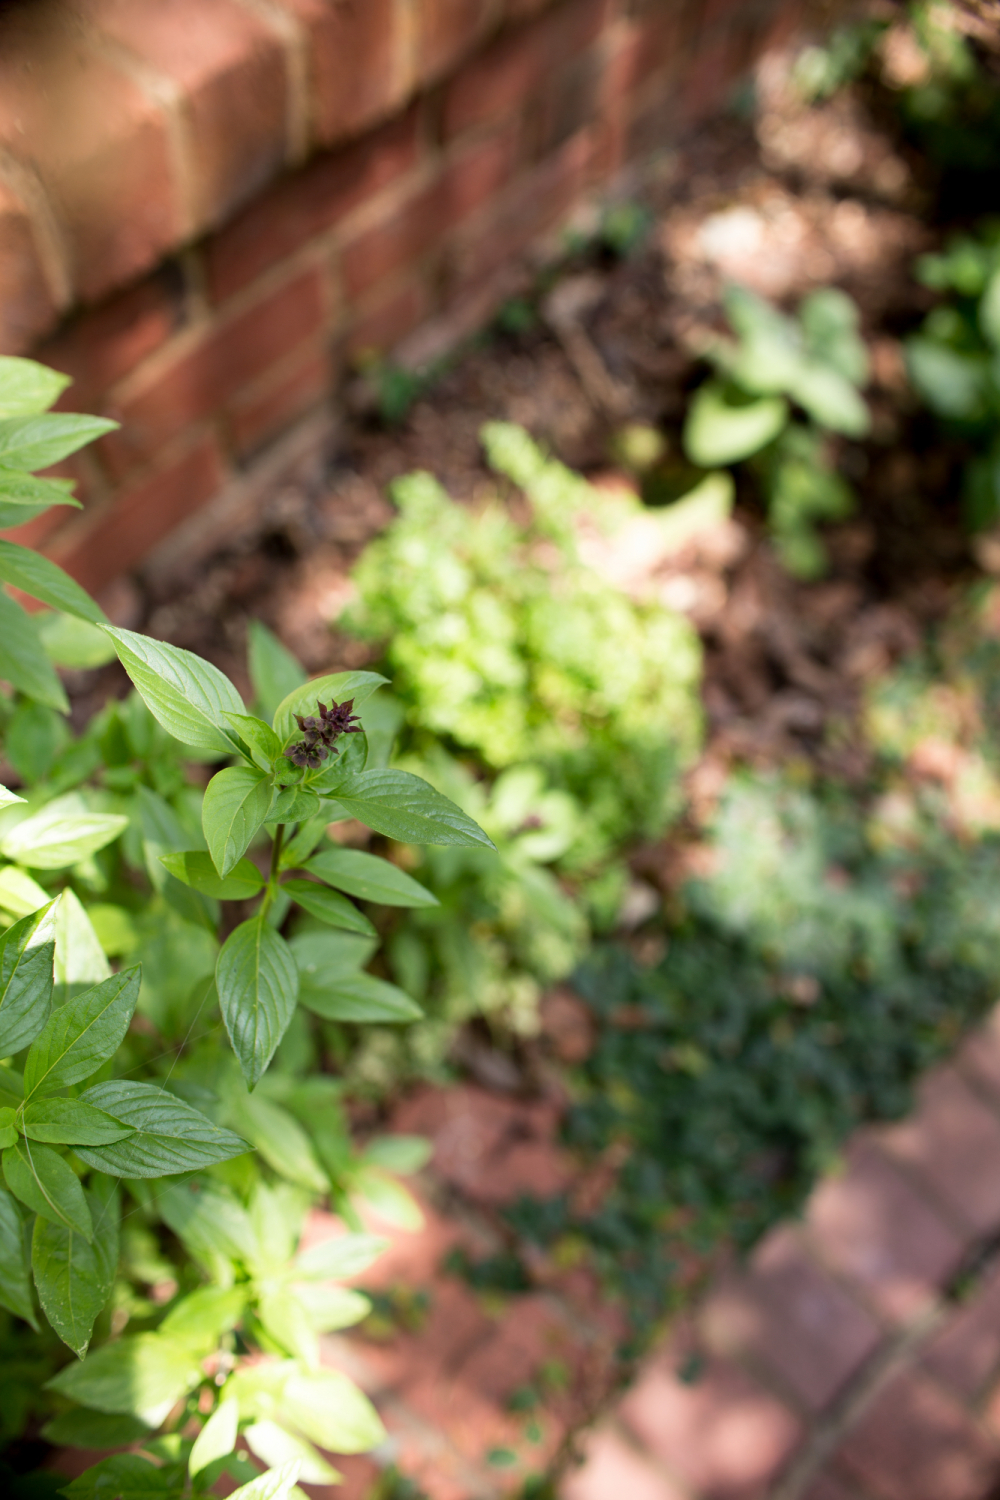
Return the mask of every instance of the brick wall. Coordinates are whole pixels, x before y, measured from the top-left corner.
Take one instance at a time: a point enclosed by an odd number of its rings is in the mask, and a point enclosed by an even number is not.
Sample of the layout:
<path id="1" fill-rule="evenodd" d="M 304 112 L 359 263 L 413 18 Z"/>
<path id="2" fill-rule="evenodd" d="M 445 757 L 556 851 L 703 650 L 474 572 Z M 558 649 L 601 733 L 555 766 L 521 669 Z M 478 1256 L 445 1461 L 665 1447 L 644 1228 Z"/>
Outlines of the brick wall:
<path id="1" fill-rule="evenodd" d="M 123 428 L 62 469 L 78 480 L 84 512 L 51 512 L 19 535 L 57 558 L 93 590 L 137 564 L 180 522 L 227 490 L 282 433 L 331 402 L 350 363 L 366 350 L 387 351 L 434 318 L 469 327 L 502 298 L 511 262 L 560 225 L 581 198 L 721 105 L 736 78 L 772 39 L 795 23 L 799 0 L 33 0 L 0 11 L 0 351 L 34 355 L 74 376 L 65 407 L 114 415 Z"/>

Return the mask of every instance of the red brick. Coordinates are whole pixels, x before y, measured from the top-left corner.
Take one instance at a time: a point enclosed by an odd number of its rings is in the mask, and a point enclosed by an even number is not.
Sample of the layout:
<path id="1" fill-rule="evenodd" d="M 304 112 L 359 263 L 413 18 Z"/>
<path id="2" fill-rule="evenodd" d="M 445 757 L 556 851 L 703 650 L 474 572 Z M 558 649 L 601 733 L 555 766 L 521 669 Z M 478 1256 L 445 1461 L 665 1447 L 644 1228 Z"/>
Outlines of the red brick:
<path id="1" fill-rule="evenodd" d="M 493 22 L 499 12 L 498 0 L 423 0 L 417 10 L 417 77 L 421 86 L 441 77 L 470 50 Z"/>
<path id="2" fill-rule="evenodd" d="M 878 1131 L 875 1138 L 892 1157 L 916 1171 L 925 1180 L 944 1207 L 950 1210 L 958 1225 L 964 1224 L 972 1234 L 988 1233 L 1000 1224 L 1000 1121 L 971 1091 L 956 1071 L 951 1067 L 938 1069 L 923 1080 L 918 1093 L 919 1111 L 902 1124 Z"/>
<path id="3" fill-rule="evenodd" d="M 535 143 L 539 155 L 546 155 L 579 130 L 596 119 L 600 109 L 603 59 L 594 48 L 553 73 L 540 100 L 540 118 Z"/>
<path id="4" fill-rule="evenodd" d="M 80 516 L 80 511 L 74 507 L 54 506 L 47 511 L 21 526 L 10 528 L 0 533 L 2 538 L 39 549 L 47 539 Z M 95 502 L 97 497 L 93 492 L 93 472 L 83 455 L 78 453 L 45 470 L 44 477 L 69 479 L 74 482 L 74 496 L 85 506 Z"/>
<path id="5" fill-rule="evenodd" d="M 97 592 L 119 575 L 138 565 L 171 530 L 220 492 L 226 477 L 214 439 L 204 436 L 196 439 L 183 453 L 116 498 L 83 533 L 76 532 L 51 550 L 56 560 L 89 591 Z"/>
<path id="6" fill-rule="evenodd" d="M 515 1391 L 532 1383 L 545 1360 L 564 1358 L 572 1351 L 572 1343 L 566 1325 L 544 1298 L 538 1295 L 514 1297 L 508 1304 L 492 1338 L 487 1342 L 478 1342 L 468 1353 L 458 1369 L 461 1382 L 477 1391 L 483 1398 L 504 1406 Z"/>
<path id="7" fill-rule="evenodd" d="M 823 1260 L 862 1288 L 880 1312 L 894 1321 L 908 1321 L 927 1306 L 957 1267 L 963 1252 L 962 1239 L 877 1149 L 862 1140 L 850 1148 L 848 1169 L 843 1176 L 828 1178 L 813 1192 L 808 1211 L 809 1233 Z"/>
<path id="8" fill-rule="evenodd" d="M 383 354 L 391 350 L 429 315 L 431 308 L 429 291 L 424 278 L 418 274 L 401 285 L 395 282 L 391 290 L 352 318 L 344 345 L 348 358 L 375 353 Z"/>
<path id="9" fill-rule="evenodd" d="M 155 352 L 181 327 L 185 315 L 186 289 L 179 269 L 171 262 L 137 285 L 117 293 L 100 308 L 80 313 L 35 351 L 35 358 L 69 375 L 73 382 L 57 403 L 59 409 L 89 411 L 98 408 L 109 389 L 138 367 L 144 358 Z"/>
<path id="10" fill-rule="evenodd" d="M 924 1367 L 962 1396 L 969 1399 L 978 1392 L 1000 1362 L 1000 1272 L 994 1270 L 968 1300 L 952 1313 L 943 1327 L 922 1350 L 921 1362 Z"/>
<path id="11" fill-rule="evenodd" d="M 605 1426 L 589 1434 L 583 1445 L 583 1461 L 581 1467 L 569 1471 L 560 1488 L 560 1500 L 620 1500 L 670 1500 L 686 1500 L 685 1494 L 644 1456 L 624 1440 L 612 1426 Z"/>
<path id="12" fill-rule="evenodd" d="M 324 293 L 321 274 L 315 267 L 306 267 L 285 283 L 229 317 L 221 319 L 184 341 L 174 357 L 124 394 L 108 409 L 122 424 L 121 429 L 101 441 L 101 452 L 111 472 L 119 477 L 153 456 L 191 423 L 217 412 L 242 388 L 323 328 L 325 321 Z"/>
<path id="13" fill-rule="evenodd" d="M 234 449 L 238 456 L 246 457 L 332 393 L 333 378 L 330 355 L 324 344 L 318 346 L 312 341 L 283 364 L 279 369 L 234 398 L 228 410 L 228 421 Z"/>
<path id="14" fill-rule="evenodd" d="M 799 1500 L 861 1500 L 856 1490 L 846 1485 L 841 1479 L 830 1473 L 823 1473 L 815 1479 L 801 1495 Z"/>
<path id="15" fill-rule="evenodd" d="M 702 1500 L 762 1500 L 768 1485 L 791 1454 L 802 1432 L 799 1423 L 790 1411 L 731 1364 L 709 1360 L 696 1382 L 684 1384 L 665 1363 L 650 1362 L 621 1406 L 621 1417 L 630 1431 L 669 1472 L 698 1493 Z"/>
<path id="16" fill-rule="evenodd" d="M 781 1228 L 767 1237 L 754 1256 L 748 1273 L 728 1277 L 709 1297 L 700 1320 L 707 1342 L 716 1353 L 750 1358 L 777 1374 L 797 1400 L 814 1412 L 825 1408 L 881 1342 L 881 1331 L 867 1313 L 808 1258 L 795 1231 Z"/>
<path id="17" fill-rule="evenodd" d="M 562 221 L 585 185 L 592 158 L 593 144 L 589 133 L 585 132 L 573 138 L 532 172 L 521 177 L 461 235 L 451 254 L 453 276 L 462 287 L 485 281 L 502 265 L 522 253 L 547 230 Z"/>
<path id="18" fill-rule="evenodd" d="M 437 179 L 401 203 L 383 222 L 363 232 L 345 246 L 342 259 L 344 281 L 348 296 L 356 297 L 397 270 L 416 261 L 480 205 L 493 197 L 511 177 L 516 159 L 517 135 L 513 127 L 505 127 L 485 141 L 479 142 L 450 162 Z"/>
<path id="19" fill-rule="evenodd" d="M 70 248 L 74 285 L 83 299 L 92 300 L 149 269 L 172 249 L 181 228 L 163 113 L 124 72 L 90 51 L 65 11 L 48 6 L 7 10 L 0 22 L 0 138 L 13 154 L 33 166 L 45 186 Z"/>
<path id="20" fill-rule="evenodd" d="M 681 95 L 681 110 L 685 121 L 689 126 L 694 125 L 720 109 L 739 72 L 739 66 L 732 40 L 728 31 L 716 40 L 699 45 L 688 60 L 684 71 Z"/>
<path id="21" fill-rule="evenodd" d="M 607 12 L 606 0 L 578 0 L 573 5 L 563 5 L 539 20 L 502 37 L 456 76 L 446 92 L 443 120 L 446 137 L 451 137 L 467 129 L 494 120 L 510 118 L 535 98 L 540 88 L 547 85 L 552 72 L 588 46 L 599 34 Z"/>
<path id="22" fill-rule="evenodd" d="M 280 168 L 285 157 L 286 83 L 283 49 L 275 33 L 232 0 L 161 0 L 138 7 L 133 0 L 84 0 L 88 16 L 105 33 L 180 87 L 191 129 L 195 224 L 199 229 L 218 222 L 267 182 Z"/>
<path id="23" fill-rule="evenodd" d="M 381 1473 L 379 1466 L 370 1458 L 364 1455 L 347 1455 L 337 1454 L 334 1458 L 334 1466 L 342 1477 L 332 1494 L 339 1500 L 369 1500 Z"/>
<path id="24" fill-rule="evenodd" d="M 848 1435 L 837 1456 L 844 1467 L 883 1500 L 981 1500 L 991 1480 L 995 1480 L 1000 1454 L 961 1407 L 925 1378 L 910 1371 L 902 1371 L 882 1390 Z"/>
<path id="25" fill-rule="evenodd" d="M 297 16 L 306 29 L 311 78 L 313 133 L 319 144 L 328 145 L 359 135 L 363 129 L 385 118 L 406 99 L 412 84 L 407 50 L 407 28 L 409 23 L 401 0 L 334 0 L 333 4 L 315 0 L 280 0 L 284 7 Z"/>
<path id="26" fill-rule="evenodd" d="M 958 1066 L 966 1076 L 1000 1100 L 1000 1007 L 991 1012 L 985 1023 L 972 1032 L 962 1045 L 957 1057 Z"/>
<path id="27" fill-rule="evenodd" d="M 39 258 L 33 229 L 25 206 L 9 186 L 0 180 L 0 354 L 23 353 L 37 337 L 50 327 L 56 316 L 56 311 Z"/>
<path id="28" fill-rule="evenodd" d="M 344 215 L 413 168 L 418 158 L 417 110 L 412 109 L 362 141 L 334 154 L 323 155 L 273 187 L 205 245 L 208 285 L 213 299 L 220 302 L 243 288 L 265 270 L 296 252 L 307 242 L 336 224 Z"/>

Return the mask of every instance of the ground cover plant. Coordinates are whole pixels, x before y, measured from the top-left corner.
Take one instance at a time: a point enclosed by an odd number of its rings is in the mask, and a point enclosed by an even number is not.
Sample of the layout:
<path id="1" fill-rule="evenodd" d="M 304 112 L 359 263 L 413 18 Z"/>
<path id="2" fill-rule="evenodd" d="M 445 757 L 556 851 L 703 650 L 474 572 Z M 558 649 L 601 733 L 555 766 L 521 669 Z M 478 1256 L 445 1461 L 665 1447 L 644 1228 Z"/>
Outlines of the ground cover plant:
<path id="1" fill-rule="evenodd" d="M 364 1318 L 368 1301 L 344 1285 L 378 1255 L 383 1242 L 362 1231 L 355 1204 L 366 1198 L 386 1217 L 413 1224 L 420 1212 L 397 1178 L 421 1163 L 423 1143 L 396 1136 L 353 1149 L 335 1080 L 317 1071 L 325 1030 L 414 1020 L 420 1007 L 398 988 L 366 971 L 378 933 L 360 905 L 433 905 L 434 896 L 390 861 L 329 842 L 330 821 L 352 817 L 388 838 L 490 848 L 489 838 L 463 811 L 415 775 L 370 764 L 365 708 L 385 679 L 366 671 L 309 680 L 273 640 L 258 638 L 251 667 L 262 717 L 250 711 L 226 675 L 197 655 L 108 623 L 97 605 L 55 565 L 13 541 L 0 544 L 0 577 L 61 611 L 39 624 L 4 593 L 3 610 L 17 616 L 0 668 L 15 692 L 3 698 L 7 751 L 23 787 L 0 790 L 0 1149 L 0 1308 L 34 1330 L 44 1388 L 25 1389 L 16 1363 L 5 1374 L 7 1430 L 46 1410 L 48 1441 L 100 1449 L 143 1440 L 142 1450 L 104 1459 L 66 1487 L 69 1495 L 207 1493 L 227 1471 L 247 1500 L 287 1496 L 298 1479 L 328 1483 L 337 1475 L 318 1449 L 355 1453 L 379 1443 L 384 1432 L 372 1405 L 344 1374 L 320 1366 L 318 1334 Z M 108 426 L 47 411 L 64 383 L 28 361 L 6 360 L 0 370 L 5 399 L 0 495 L 16 516 L 68 498 L 33 475 Z M 68 705 L 50 659 L 101 660 L 109 642 L 136 689 L 127 700 L 110 702 L 75 739 L 58 718 Z M 329 1198 L 349 1229 L 308 1249 L 299 1244 L 307 1209 Z M 48 1329 L 78 1360 L 67 1365 Z M 274 1357 L 263 1363 L 240 1358 L 256 1350 Z M 191 764 L 215 771 L 200 785 Z"/>

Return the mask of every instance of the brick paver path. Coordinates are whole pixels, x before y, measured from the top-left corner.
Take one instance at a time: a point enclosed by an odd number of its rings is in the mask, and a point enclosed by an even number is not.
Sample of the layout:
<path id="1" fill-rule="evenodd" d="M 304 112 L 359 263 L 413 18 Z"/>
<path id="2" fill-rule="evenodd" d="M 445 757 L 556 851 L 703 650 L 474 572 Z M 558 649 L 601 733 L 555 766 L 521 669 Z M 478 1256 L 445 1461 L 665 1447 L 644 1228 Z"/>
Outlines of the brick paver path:
<path id="1" fill-rule="evenodd" d="M 901 1124 L 864 1130 L 848 1145 L 842 1171 L 817 1185 L 802 1220 L 780 1226 L 759 1245 L 748 1263 L 718 1272 L 696 1310 L 678 1320 L 625 1394 L 614 1397 L 616 1320 L 585 1273 L 537 1263 L 531 1289 L 505 1298 L 483 1297 L 440 1269 L 445 1252 L 460 1244 L 476 1257 L 502 1249 L 493 1209 L 522 1191 L 552 1193 L 570 1184 L 570 1165 L 554 1146 L 555 1109 L 497 1097 L 474 1087 L 423 1091 L 405 1106 L 395 1128 L 426 1132 L 435 1142 L 427 1229 L 419 1235 L 399 1236 L 376 1270 L 373 1288 L 429 1287 L 427 1319 L 383 1342 L 357 1336 L 328 1339 L 328 1357 L 359 1379 L 381 1408 L 392 1437 L 380 1461 L 394 1461 L 436 1500 L 487 1500 L 517 1492 L 528 1474 L 544 1472 L 566 1434 L 599 1407 L 604 1413 L 579 1441 L 580 1462 L 563 1473 L 559 1500 L 1000 1500 L 1000 1010 L 949 1063 L 924 1078 L 915 1113 Z M 365 1495 L 378 1466 L 368 1458 L 341 1461 L 346 1483 L 328 1494 L 351 1500 Z M 314 1234 L 335 1233 L 334 1221 L 319 1219 Z"/>

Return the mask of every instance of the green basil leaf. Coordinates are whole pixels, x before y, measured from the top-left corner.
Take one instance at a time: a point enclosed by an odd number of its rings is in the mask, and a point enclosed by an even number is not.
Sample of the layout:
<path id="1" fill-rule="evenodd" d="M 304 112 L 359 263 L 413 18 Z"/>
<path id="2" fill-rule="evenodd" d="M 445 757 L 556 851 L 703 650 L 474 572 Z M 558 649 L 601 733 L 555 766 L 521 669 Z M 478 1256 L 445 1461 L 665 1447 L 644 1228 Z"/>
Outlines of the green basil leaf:
<path id="1" fill-rule="evenodd" d="M 369 1234 L 345 1233 L 332 1236 L 299 1253 L 294 1262 L 294 1273 L 313 1280 L 341 1280 L 352 1279 L 367 1269 L 391 1243 L 387 1238 Z"/>
<path id="2" fill-rule="evenodd" d="M 111 1080 L 92 1086 L 80 1098 L 135 1131 L 118 1142 L 100 1147 L 77 1146 L 76 1155 L 97 1170 L 130 1178 L 156 1177 L 197 1170 L 246 1153 L 250 1145 L 232 1132 L 216 1125 L 199 1111 L 155 1084 L 122 1080 Z"/>
<path id="3" fill-rule="evenodd" d="M 420 778 L 409 773 L 395 770 L 372 770 L 348 777 L 334 789 L 333 795 L 346 816 L 354 817 L 375 831 L 402 842 L 418 844 L 445 844 L 495 846 L 482 829 L 456 805 Z"/>
<path id="4" fill-rule="evenodd" d="M 208 1419 L 195 1441 L 190 1453 L 188 1464 L 189 1472 L 193 1477 L 210 1464 L 232 1452 L 236 1446 L 239 1416 L 239 1403 L 231 1398 L 222 1401 Z"/>
<path id="5" fill-rule="evenodd" d="M 301 1004 L 327 1020 L 358 1023 L 403 1024 L 422 1018 L 423 1010 L 399 988 L 366 973 L 342 974 L 328 981 L 313 979 L 301 991 Z"/>
<path id="6" fill-rule="evenodd" d="M 20 1211 L 14 1197 L 4 1189 L 0 1189 L 0 1305 L 29 1323 L 33 1329 L 38 1330 L 31 1294 L 23 1224 Z"/>
<path id="7" fill-rule="evenodd" d="M 78 1233 L 64 1225 L 53 1224 L 40 1217 L 36 1219 L 32 1239 L 32 1267 L 39 1300 L 49 1322 L 61 1339 L 81 1360 L 87 1352 L 95 1320 L 110 1298 L 118 1265 L 118 1236 L 120 1212 L 116 1196 L 105 1202 L 89 1193 L 87 1199 L 94 1227 L 93 1242 L 89 1243 Z"/>
<path id="8" fill-rule="evenodd" d="M 120 1141 L 134 1133 L 131 1128 L 80 1099 L 54 1098 L 29 1102 L 23 1110 L 22 1129 L 25 1136 L 31 1140 L 50 1143 L 77 1145 L 106 1145 Z"/>
<path id="9" fill-rule="evenodd" d="M 202 809 L 202 825 L 210 853 L 220 876 L 225 878 L 244 855 L 250 843 L 263 824 L 272 800 L 272 782 L 266 773 L 254 767 L 243 765 L 223 769 L 212 778 L 205 791 Z"/>
<path id="10" fill-rule="evenodd" d="M 315 1156 L 310 1141 L 294 1117 L 279 1105 L 256 1094 L 241 1093 L 234 1087 L 227 1098 L 230 1121 L 252 1144 L 273 1169 L 287 1179 L 315 1192 L 325 1193 L 329 1186 L 327 1177 Z"/>
<path id="11" fill-rule="evenodd" d="M 311 789 L 293 785 L 285 787 L 280 791 L 265 821 L 270 825 L 281 823 L 299 822 L 309 820 L 318 812 L 320 805 L 319 796 Z"/>
<path id="12" fill-rule="evenodd" d="M 281 888 L 294 900 L 306 910 L 330 926 L 367 935 L 376 935 L 376 929 L 348 898 L 315 882 L 299 879 L 291 879 L 284 882 Z"/>
<path id="13" fill-rule="evenodd" d="M 230 935 L 218 956 L 216 979 L 223 1018 L 244 1077 L 252 1089 L 267 1067 L 292 1017 L 298 996 L 298 971 L 286 941 L 259 915 L 239 925 Z"/>
<path id="14" fill-rule="evenodd" d="M 397 1180 L 375 1167 L 364 1166 L 354 1174 L 351 1184 L 352 1195 L 357 1194 L 365 1200 L 385 1223 L 408 1232 L 418 1232 L 424 1226 L 424 1215 L 412 1193 Z"/>
<path id="15" fill-rule="evenodd" d="M 94 1351 L 83 1363 L 65 1368 L 47 1383 L 47 1388 L 101 1411 L 136 1415 L 153 1427 L 158 1427 L 174 1402 L 198 1384 L 202 1378 L 200 1366 L 188 1348 L 156 1333 L 142 1333 L 117 1339 Z"/>
<path id="16" fill-rule="evenodd" d="M 268 1471 L 231 1493 L 228 1500 L 288 1500 L 294 1489 L 301 1472 L 301 1460 L 296 1458 Z"/>
<path id="17" fill-rule="evenodd" d="M 688 458 L 694 463 L 710 469 L 749 457 L 770 443 L 784 428 L 788 420 L 788 404 L 781 396 L 765 396 L 749 402 L 737 404 L 730 400 L 724 386 L 711 380 L 700 387 L 690 403 L 683 433 L 683 447 Z"/>
<path id="18" fill-rule="evenodd" d="M 315 930 L 296 934 L 289 944 L 299 970 L 301 988 L 310 987 L 322 989 L 328 975 L 338 976 L 344 971 L 357 971 L 369 960 L 378 945 L 370 938 L 338 931 Z"/>
<path id="19" fill-rule="evenodd" d="M 67 1002 L 52 1015 L 30 1049 L 26 1061 L 24 1078 L 26 1097 L 75 1083 L 87 1078 L 117 1050 L 132 1018 L 139 994 L 140 968 L 135 966 L 111 977 Z"/>
<path id="20" fill-rule="evenodd" d="M 178 1464 L 160 1466 L 136 1453 L 120 1453 L 102 1459 L 61 1489 L 59 1493 L 73 1500 L 179 1500 L 184 1493 L 183 1470 Z M 142 1431 L 149 1431 L 142 1423 Z"/>
<path id="21" fill-rule="evenodd" d="M 405 1176 L 414 1174 L 427 1164 L 433 1153 L 433 1143 L 425 1137 L 414 1135 L 390 1134 L 375 1138 L 365 1148 L 362 1159 L 366 1164 L 375 1165 L 385 1170 Z"/>
<path id="22" fill-rule="evenodd" d="M 318 1334 L 311 1322 L 304 1305 L 289 1287 L 276 1287 L 270 1291 L 264 1291 L 258 1300 L 257 1313 L 265 1330 L 285 1352 L 300 1360 L 307 1367 L 316 1367 L 319 1362 Z M 252 1451 L 258 1452 L 255 1445 L 251 1442 Z M 275 1457 L 268 1457 L 268 1461 L 275 1462 Z M 258 1456 L 267 1457 L 259 1451 Z"/>
<path id="23" fill-rule="evenodd" d="M 426 888 L 388 860 L 360 851 L 344 848 L 330 848 L 313 857 L 303 867 L 329 884 L 357 898 L 388 906 L 411 908 L 439 905 L 437 898 Z"/>
<path id="24" fill-rule="evenodd" d="M 55 610 L 36 617 L 40 640 L 49 659 L 57 666 L 79 670 L 86 670 L 102 666 L 115 659 L 114 645 L 97 626 L 70 613 Z"/>
<path id="25" fill-rule="evenodd" d="M 111 969 L 89 916 L 71 887 L 65 887 L 55 909 L 54 1003 L 57 1007 L 111 976 Z"/>
<path id="26" fill-rule="evenodd" d="M 13 1068 L 6 1066 L 0 1066 L 0 1102 L 5 1106 L 17 1108 L 23 1100 L 23 1077 Z"/>
<path id="27" fill-rule="evenodd" d="M 264 877 L 253 863 L 245 858 L 240 859 L 224 880 L 219 875 L 209 854 L 200 850 L 159 855 L 160 861 L 174 877 L 203 894 L 219 900 L 246 900 L 257 894 L 264 886 Z"/>
<path id="28" fill-rule="evenodd" d="M 31 518 L 36 514 L 54 505 L 65 505 L 82 509 L 82 503 L 71 494 L 71 481 L 43 479 L 27 472 L 2 466 L 0 470 L 0 524 L 11 525 Z M 16 514 L 11 520 L 7 519 L 8 508 Z"/>
<path id="29" fill-rule="evenodd" d="M 286 1379 L 274 1417 L 284 1425 L 289 1425 L 323 1448 L 338 1453 L 365 1452 L 385 1440 L 385 1430 L 370 1400 L 346 1377 L 332 1368 L 307 1372 L 294 1368 Z"/>
<path id="30" fill-rule="evenodd" d="M 216 668 L 193 653 L 130 631 L 110 626 L 102 626 L 114 641 L 120 661 L 152 714 L 167 732 L 185 744 L 224 755 L 233 754 L 235 747 L 222 716 L 224 712 L 244 713 L 244 706 L 233 684 Z"/>
<path id="31" fill-rule="evenodd" d="M 66 1160 L 49 1147 L 21 1140 L 3 1152 L 3 1171 L 8 1188 L 23 1203 L 49 1222 L 77 1231 L 89 1242 L 92 1238 L 93 1228 L 89 1209 L 79 1180 Z"/>
<path id="32" fill-rule="evenodd" d="M 0 587 L 0 676 L 29 697 L 63 713 L 69 713 L 69 703 L 61 683 L 40 642 L 36 624 L 28 614 Z"/>
<path id="33" fill-rule="evenodd" d="M 104 434 L 117 428 L 119 424 L 107 419 L 68 413 L 47 413 L 0 420 L 0 465 L 31 471 L 47 468 Z"/>
<path id="34" fill-rule="evenodd" d="M 11 1056 L 30 1044 L 43 1028 L 51 1012 L 55 940 L 50 934 L 53 926 L 51 915 L 53 902 L 14 923 L 0 938 L 0 1056 Z"/>
<path id="35" fill-rule="evenodd" d="M 223 1261 L 231 1281 L 232 1271 L 227 1262 L 236 1261 L 249 1265 L 255 1262 L 259 1247 L 252 1223 L 246 1210 L 233 1194 L 204 1178 L 193 1178 L 169 1185 L 156 1193 L 156 1207 L 162 1219 L 196 1258 L 211 1266 Z"/>
<path id="36" fill-rule="evenodd" d="M 262 770 L 269 772 L 278 756 L 282 753 L 283 746 L 271 726 L 255 716 L 239 713 L 224 712 L 223 717 L 226 722 L 241 739 L 249 746 L 255 762 Z"/>
<path id="37" fill-rule="evenodd" d="M 371 1312 L 372 1304 L 366 1296 L 349 1288 L 324 1286 L 319 1284 L 302 1283 L 295 1287 L 295 1296 L 304 1309 L 311 1324 L 320 1334 L 352 1326 L 363 1320 Z"/>
<path id="38" fill-rule="evenodd" d="M 16 1115 L 15 1109 L 10 1106 L 1 1106 L 0 1111 L 0 1149 L 5 1149 L 14 1145 L 18 1137 L 18 1131 L 15 1125 Z"/>
<path id="39" fill-rule="evenodd" d="M 101 849 L 121 834 L 128 825 L 128 817 L 88 811 L 79 793 L 71 792 L 50 802 L 37 813 L 16 824 L 0 841 L 0 852 L 17 864 L 40 869 L 60 869 L 77 863 Z"/>
<path id="40" fill-rule="evenodd" d="M 261 621 L 252 618 L 248 627 L 248 665 L 257 706 L 271 721 L 281 701 L 307 680 L 307 675 L 297 660 Z"/>
<path id="41" fill-rule="evenodd" d="M 196 1355 L 203 1356 L 214 1350 L 221 1336 L 234 1328 L 242 1316 L 247 1302 L 247 1287 L 243 1285 L 234 1287 L 209 1286 L 196 1289 L 178 1302 L 160 1325 L 159 1332 L 175 1342 L 186 1344 Z"/>
<path id="42" fill-rule="evenodd" d="M 148 1426 L 137 1418 L 116 1414 L 101 1413 L 83 1408 L 74 1408 L 50 1420 L 42 1429 L 41 1434 L 47 1441 L 57 1446 L 101 1450 L 123 1447 L 150 1435 Z"/>
<path id="43" fill-rule="evenodd" d="M 20 417 L 45 412 L 51 407 L 63 390 L 71 384 L 70 377 L 35 361 L 23 357 L 5 356 L 0 359 L 0 418 Z"/>
<path id="44" fill-rule="evenodd" d="M 353 700 L 355 711 L 381 686 L 387 684 L 387 679 L 377 673 L 365 672 L 345 672 L 311 679 L 289 692 L 276 709 L 273 721 L 274 729 L 283 746 L 300 734 L 294 715 L 315 715 L 318 702 Z"/>
<path id="45" fill-rule="evenodd" d="M 97 624 L 106 621 L 105 614 L 80 585 L 60 567 L 40 553 L 7 540 L 0 540 L 0 579 L 56 609 L 62 610 L 91 623 Z"/>

